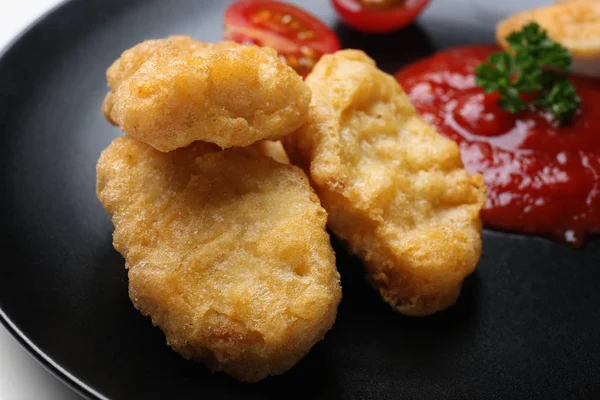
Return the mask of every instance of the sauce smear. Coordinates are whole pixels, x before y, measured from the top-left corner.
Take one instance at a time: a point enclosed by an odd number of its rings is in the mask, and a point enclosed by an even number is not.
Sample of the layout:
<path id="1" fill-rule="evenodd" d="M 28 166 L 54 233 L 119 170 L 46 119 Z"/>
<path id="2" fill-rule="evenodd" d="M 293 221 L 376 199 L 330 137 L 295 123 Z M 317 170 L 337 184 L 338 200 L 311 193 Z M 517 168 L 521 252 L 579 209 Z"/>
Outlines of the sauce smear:
<path id="1" fill-rule="evenodd" d="M 563 240 L 574 246 L 581 246 L 589 233 L 600 232 L 600 81 L 574 76 L 570 78 L 582 101 L 581 109 L 567 126 L 557 126 L 551 116 L 532 107 L 525 111 L 514 115 L 504 111 L 496 104 L 497 96 L 485 94 L 475 83 L 474 68 L 486 60 L 489 55 L 500 50 L 497 46 L 479 45 L 448 50 L 408 66 L 397 73 L 396 77 L 410 97 L 417 110 L 443 134 L 459 144 L 466 169 L 472 173 L 479 172 L 483 174 L 488 188 L 486 207 L 481 216 L 487 227 L 538 234 Z"/>

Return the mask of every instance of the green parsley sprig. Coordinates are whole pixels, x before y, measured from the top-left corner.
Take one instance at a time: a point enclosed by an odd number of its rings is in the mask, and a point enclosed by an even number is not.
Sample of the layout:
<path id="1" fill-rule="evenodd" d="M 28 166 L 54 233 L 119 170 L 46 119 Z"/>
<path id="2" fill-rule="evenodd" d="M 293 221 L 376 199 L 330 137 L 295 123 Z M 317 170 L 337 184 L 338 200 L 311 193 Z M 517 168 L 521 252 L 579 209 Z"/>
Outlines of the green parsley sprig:
<path id="1" fill-rule="evenodd" d="M 483 88 L 486 93 L 492 93 L 497 92 L 500 96 L 498 103 L 503 109 L 511 113 L 515 113 L 527 109 L 528 104 L 523 95 L 538 108 L 551 113 L 559 124 L 563 125 L 569 122 L 579 107 L 581 102 L 572 83 L 568 80 L 567 75 L 571 70 L 572 59 L 568 50 L 548 37 L 546 32 L 537 24 L 533 22 L 527 25 L 520 31 L 511 33 L 507 38 L 511 51 L 504 51 L 492 54 L 487 60 L 475 69 L 477 85 Z"/>

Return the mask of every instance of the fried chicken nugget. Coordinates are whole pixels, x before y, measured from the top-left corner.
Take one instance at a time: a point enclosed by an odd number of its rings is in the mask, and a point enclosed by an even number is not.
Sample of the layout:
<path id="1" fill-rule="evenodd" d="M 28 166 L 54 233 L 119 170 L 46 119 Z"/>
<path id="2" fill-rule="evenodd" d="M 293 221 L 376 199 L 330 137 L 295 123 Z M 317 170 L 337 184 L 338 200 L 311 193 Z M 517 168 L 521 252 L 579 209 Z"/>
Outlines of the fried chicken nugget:
<path id="1" fill-rule="evenodd" d="M 107 72 L 111 92 L 106 97 L 102 111 L 128 135 L 165 152 L 184 147 L 197 140 L 214 143 L 223 148 L 238 146 L 248 146 L 262 139 L 276 140 L 296 130 L 305 122 L 311 93 L 301 77 L 281 60 L 273 49 L 254 46 L 238 45 L 228 42 L 211 46 L 179 38 L 160 42 L 142 43 L 123 55 Z"/>
<path id="2" fill-rule="evenodd" d="M 212 44 L 199 41 L 194 39 L 189 36 L 178 35 L 163 39 L 147 40 L 123 52 L 121 56 L 109 67 L 106 74 L 108 85 L 110 90 L 106 97 L 102 106 L 103 113 L 109 122 L 115 125 L 118 125 L 110 116 L 113 105 L 113 99 L 114 93 L 121 83 L 132 75 L 150 58 L 159 50 L 167 47 L 172 46 L 184 53 L 197 57 L 205 57 L 224 50 L 234 48 L 240 46 L 236 42 L 230 41 L 223 41 Z"/>
<path id="3" fill-rule="evenodd" d="M 507 49 L 511 48 L 506 38 L 513 32 L 518 31 L 531 22 L 536 22 L 545 30 L 550 38 L 567 48 L 573 57 L 573 72 L 600 78 L 600 0 L 565 0 L 515 14 L 499 22 L 496 28 L 496 38 L 501 47 Z"/>
<path id="4" fill-rule="evenodd" d="M 253 382 L 285 371 L 295 365 L 332 326 L 341 296 L 341 289 L 333 251 L 325 228 L 326 214 L 303 172 L 296 167 L 279 163 L 245 149 L 220 150 L 214 145 L 198 142 L 187 148 L 168 153 L 162 153 L 143 143 L 128 137 L 117 138 L 102 154 L 97 164 L 97 196 L 112 217 L 115 228 L 113 245 L 125 257 L 129 278 L 129 292 L 133 305 L 164 331 L 169 345 L 186 358 L 203 361 L 212 371 L 223 371 L 242 381 Z"/>
<path id="5" fill-rule="evenodd" d="M 385 300 L 401 313 L 418 316 L 428 315 L 451 306 L 459 295 L 463 279 L 474 271 L 481 254 L 481 223 L 479 215 L 485 200 L 483 179 L 480 175 L 470 176 L 463 169 L 458 146 L 437 133 L 435 129 L 420 117 L 395 79 L 377 69 L 374 62 L 361 51 L 347 50 L 322 57 L 306 81 L 313 92 L 307 125 L 283 141 L 291 161 L 306 169 L 329 216 L 328 226 L 364 262 L 368 278 Z"/>

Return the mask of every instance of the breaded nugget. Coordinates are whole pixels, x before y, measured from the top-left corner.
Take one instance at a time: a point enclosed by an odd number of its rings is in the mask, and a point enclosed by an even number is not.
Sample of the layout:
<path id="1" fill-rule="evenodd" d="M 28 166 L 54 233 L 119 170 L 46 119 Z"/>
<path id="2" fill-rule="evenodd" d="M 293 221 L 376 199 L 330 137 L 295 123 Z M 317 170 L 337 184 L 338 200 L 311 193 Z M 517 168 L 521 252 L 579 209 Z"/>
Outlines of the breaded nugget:
<path id="1" fill-rule="evenodd" d="M 97 196 L 112 217 L 115 228 L 113 245 L 125 257 L 129 278 L 129 294 L 134 305 L 164 331 L 169 345 L 186 358 L 201 360 L 213 371 L 224 371 L 242 381 L 252 382 L 289 370 L 332 327 L 341 295 L 341 289 L 333 251 L 325 228 L 326 214 L 303 172 L 296 167 L 281 164 L 246 149 L 231 149 L 222 151 L 212 144 L 197 142 L 187 148 L 168 153 L 162 153 L 143 143 L 128 137 L 117 138 L 102 154 L 97 164 Z"/>
<path id="2" fill-rule="evenodd" d="M 386 301 L 401 313 L 418 316 L 431 314 L 448 307 L 456 301 L 463 281 L 475 268 L 481 253 L 481 223 L 479 215 L 485 200 L 483 177 L 468 175 L 463 168 L 458 147 L 454 142 L 438 134 L 434 128 L 420 117 L 395 79 L 377 69 L 374 62 L 361 51 L 347 50 L 322 57 L 306 81 L 313 93 L 307 126 L 283 140 L 291 161 L 306 169 L 329 216 L 328 226 L 364 262 L 368 278 Z"/>
<path id="3" fill-rule="evenodd" d="M 518 13 L 498 23 L 496 30 L 496 37 L 499 44 L 505 48 L 510 48 L 506 39 L 512 32 L 521 30 L 527 23 L 536 22 L 547 31 L 549 37 L 567 48 L 573 56 L 573 70 L 578 73 L 593 76 L 600 76 L 600 0 L 568 0 Z"/>
<path id="4" fill-rule="evenodd" d="M 172 36 L 164 39 L 148 40 L 143 42 L 123 52 L 121 56 L 107 69 L 107 79 L 109 87 L 114 90 L 126 79 L 130 77 L 144 63 L 160 49 L 165 47 L 172 46 L 184 53 L 194 56 L 205 56 L 228 49 L 241 46 L 233 41 L 223 41 L 212 44 L 199 41 L 187 36 Z"/>
<path id="5" fill-rule="evenodd" d="M 102 108 L 103 113 L 108 121 L 116 125 L 116 122 L 111 119 L 110 114 L 113 104 L 113 93 L 123 81 L 131 76 L 143 64 L 159 50 L 165 47 L 172 46 L 187 54 L 198 57 L 207 56 L 221 51 L 239 46 L 240 45 L 232 41 L 223 41 L 212 44 L 199 41 L 187 36 L 179 35 L 181 36 L 173 36 L 163 39 L 147 40 L 123 52 L 121 56 L 109 67 L 106 74 L 108 84 L 110 91 L 106 96 Z"/>
<path id="6" fill-rule="evenodd" d="M 208 47 L 184 45 L 145 43 L 127 53 L 108 70 L 109 85 L 112 89 L 105 99 L 102 111 L 128 135 L 144 142 L 161 151 L 169 151 L 186 146 L 198 140 L 214 143 L 223 148 L 238 146 L 248 146 L 262 139 L 276 140 L 296 130 L 305 122 L 310 98 L 310 91 L 299 75 L 281 60 L 273 49 L 238 45 L 227 42 Z"/>

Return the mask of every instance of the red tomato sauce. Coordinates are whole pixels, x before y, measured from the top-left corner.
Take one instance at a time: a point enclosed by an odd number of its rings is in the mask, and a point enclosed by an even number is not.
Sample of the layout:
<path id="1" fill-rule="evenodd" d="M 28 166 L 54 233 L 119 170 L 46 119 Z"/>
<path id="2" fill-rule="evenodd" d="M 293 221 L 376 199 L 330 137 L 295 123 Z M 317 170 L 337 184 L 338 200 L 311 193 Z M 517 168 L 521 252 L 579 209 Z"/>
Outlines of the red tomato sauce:
<path id="1" fill-rule="evenodd" d="M 512 115 L 502 110 L 496 103 L 497 97 L 486 95 L 475 83 L 474 68 L 486 60 L 491 53 L 499 51 L 496 46 L 480 45 L 447 50 L 404 68 L 395 75 L 421 115 L 437 127 L 441 133 L 458 143 L 466 169 L 472 173 L 479 172 L 483 174 L 488 187 L 486 207 L 481 214 L 486 227 L 537 234 L 563 240 L 574 246 L 582 246 L 587 234 L 600 232 L 600 80 L 570 77 L 582 101 L 581 109 L 567 126 L 557 126 L 549 115 L 532 107 L 518 114 Z"/>

